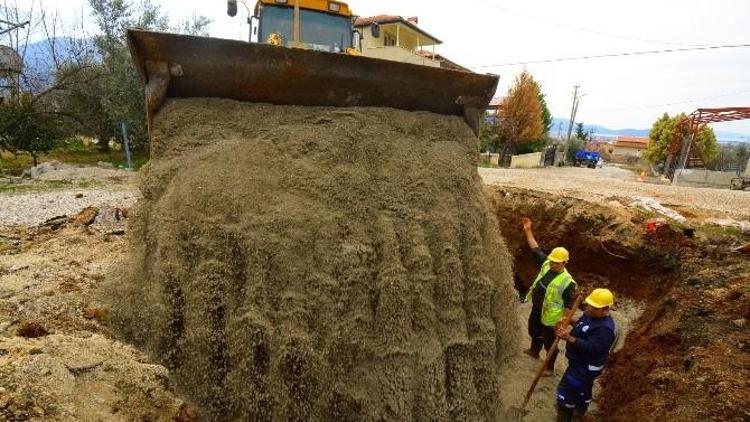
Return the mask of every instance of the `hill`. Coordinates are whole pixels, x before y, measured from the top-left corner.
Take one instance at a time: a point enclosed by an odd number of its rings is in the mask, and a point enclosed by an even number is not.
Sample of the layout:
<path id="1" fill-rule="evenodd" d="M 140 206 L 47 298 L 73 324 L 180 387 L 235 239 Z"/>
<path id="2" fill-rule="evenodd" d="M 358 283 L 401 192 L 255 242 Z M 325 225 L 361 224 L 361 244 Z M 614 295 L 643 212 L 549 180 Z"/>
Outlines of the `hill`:
<path id="1" fill-rule="evenodd" d="M 607 137 L 629 136 L 630 137 L 648 137 L 650 129 L 634 129 L 630 128 L 622 129 L 613 129 L 594 124 L 584 124 L 584 131 L 591 131 L 596 135 Z M 735 141 L 750 142 L 750 134 L 746 134 L 726 131 L 715 131 L 718 139 L 723 142 L 730 142 Z M 568 119 L 558 118 L 553 118 L 553 128 L 552 133 L 556 135 L 558 131 L 558 128 L 562 128 L 562 132 L 563 136 L 567 133 Z"/>

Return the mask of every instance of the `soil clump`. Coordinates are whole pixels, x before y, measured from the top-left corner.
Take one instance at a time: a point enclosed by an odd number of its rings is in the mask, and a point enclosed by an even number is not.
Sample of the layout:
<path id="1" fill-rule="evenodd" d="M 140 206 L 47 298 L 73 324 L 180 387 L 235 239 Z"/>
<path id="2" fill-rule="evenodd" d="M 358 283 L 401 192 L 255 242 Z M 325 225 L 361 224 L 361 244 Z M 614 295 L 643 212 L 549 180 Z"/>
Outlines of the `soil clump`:
<path id="1" fill-rule="evenodd" d="M 179 387 L 198 405 L 202 418 L 220 420 L 496 420 L 501 412 L 499 367 L 518 347 L 511 260 L 483 194 L 476 168 L 476 139 L 461 118 L 378 108 L 345 109 L 262 105 L 215 99 L 170 100 L 156 117 L 152 143 L 152 159 L 145 172 L 141 188 L 143 197 L 129 214 L 131 258 L 127 280 L 113 283 L 113 321 L 126 338 L 147 351 L 169 368 Z"/>

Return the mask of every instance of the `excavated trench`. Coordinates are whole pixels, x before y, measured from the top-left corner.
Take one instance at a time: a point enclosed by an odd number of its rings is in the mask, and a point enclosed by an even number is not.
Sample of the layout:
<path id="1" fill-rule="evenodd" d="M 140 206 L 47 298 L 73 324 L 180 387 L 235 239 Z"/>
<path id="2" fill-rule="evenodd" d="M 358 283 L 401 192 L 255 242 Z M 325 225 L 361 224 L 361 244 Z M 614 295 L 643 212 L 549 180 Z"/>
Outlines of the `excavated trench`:
<path id="1" fill-rule="evenodd" d="M 583 290 L 606 286 L 616 293 L 617 303 L 612 312 L 621 334 L 616 351 L 610 357 L 607 370 L 595 388 L 595 401 L 590 414 L 597 420 L 615 421 L 648 420 L 670 420 L 680 417 L 690 420 L 747 420 L 749 414 L 742 396 L 749 390 L 745 382 L 750 366 L 745 330 L 730 323 L 734 318 L 750 317 L 750 294 L 746 292 L 748 260 L 715 245 L 747 240 L 715 239 L 689 240 L 681 231 L 665 226 L 650 234 L 645 231 L 646 216 L 614 201 L 606 206 L 529 190 L 486 187 L 486 192 L 514 263 L 514 282 L 519 294 L 526 291 L 538 270 L 521 228 L 520 218 L 525 215 L 533 220 L 535 236 L 544 250 L 563 245 L 571 252 L 570 270 Z M 514 382 L 506 385 L 502 393 L 503 403 L 520 403 L 540 363 L 523 356 L 515 356 L 503 369 Z M 542 379 L 530 404 L 527 420 L 554 420 L 555 388 L 567 360 L 559 358 L 556 367 L 557 377 Z M 519 306 L 519 324 L 524 325 L 528 305 Z M 718 386 L 707 386 L 712 378 L 717 379 Z M 730 369 L 746 375 L 731 374 Z M 716 394 L 722 394 L 721 400 L 716 400 Z"/>

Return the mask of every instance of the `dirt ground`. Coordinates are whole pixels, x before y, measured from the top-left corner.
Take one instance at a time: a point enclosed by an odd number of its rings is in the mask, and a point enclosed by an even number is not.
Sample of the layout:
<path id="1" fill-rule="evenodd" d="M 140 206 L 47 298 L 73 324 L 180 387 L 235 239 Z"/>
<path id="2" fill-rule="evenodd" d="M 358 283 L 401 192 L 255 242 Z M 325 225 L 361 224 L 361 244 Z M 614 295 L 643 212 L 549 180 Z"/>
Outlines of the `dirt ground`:
<path id="1" fill-rule="evenodd" d="M 514 263 L 516 287 L 523 289 L 537 271 L 516 221 L 522 213 L 533 218 L 540 243 L 548 249 L 559 243 L 569 247 L 573 256 L 571 270 L 582 287 L 609 286 L 618 294 L 617 322 L 626 333 L 619 351 L 612 356 L 597 392 L 592 417 L 604 421 L 663 420 L 750 421 L 747 399 L 750 394 L 750 345 L 747 321 L 750 317 L 750 258 L 731 250 L 750 240 L 744 231 L 704 223 L 710 217 L 746 221 L 744 193 L 721 192 L 714 200 L 700 199 L 714 190 L 645 186 L 629 180 L 590 182 L 590 196 L 580 185 L 579 173 L 596 170 L 567 168 L 568 182 L 540 183 L 553 178 L 539 170 L 479 172 L 495 184 L 486 190 Z M 121 261 L 126 247 L 122 233 L 127 230 L 127 218 L 110 209 L 98 223 L 90 211 L 76 219 L 66 218 L 43 224 L 47 215 L 30 217 L 29 223 L 12 225 L 0 220 L 0 420 L 193 420 L 195 412 L 175 389 L 169 371 L 138 350 L 115 339 L 110 328 L 109 309 L 95 293 L 114 264 Z M 645 220 L 652 216 L 635 207 L 631 198 L 642 194 L 646 193 L 681 211 L 696 228 L 695 237 L 687 238 L 677 226 L 663 228 L 650 235 L 645 229 Z M 539 363 L 517 353 L 502 368 L 509 374 L 498 401 L 506 405 L 520 403 Z M 525 420 L 549 420 L 554 413 L 554 389 L 565 366 L 564 356 L 558 358 L 557 377 L 542 379 Z M 72 217 L 89 204 L 76 202 L 75 195 L 62 195 L 59 210 Z M 48 201 L 49 185 L 26 193 L 31 200 Z M 518 305 L 519 336 L 525 338 L 525 306 Z M 607 195 L 607 183 L 620 186 L 615 194 Z M 0 201 L 11 202 L 13 193 L 0 193 Z M 534 184 L 533 189 L 518 188 Z"/>
<path id="2" fill-rule="evenodd" d="M 141 352 L 113 338 L 108 328 L 109 308 L 97 298 L 95 292 L 114 263 L 121 260 L 124 252 L 122 235 L 125 225 L 124 220 L 87 224 L 96 216 L 89 208 L 75 219 L 59 219 L 53 223 L 32 227 L 0 227 L 0 420 L 16 421 L 31 420 L 123 420 L 152 420 L 171 421 L 187 411 L 183 400 L 172 390 L 167 369 L 153 363 Z"/>
<path id="3" fill-rule="evenodd" d="M 583 289 L 606 286 L 614 291 L 619 300 L 626 299 L 643 313 L 630 324 L 622 349 L 612 355 L 600 383 L 601 389 L 595 398 L 596 411 L 591 415 L 602 421 L 673 420 L 746 421 L 750 416 L 745 398 L 750 394 L 750 353 L 747 321 L 750 317 L 750 258 L 734 249 L 750 241 L 750 234 L 734 229 L 700 225 L 697 219 L 688 219 L 688 224 L 698 227 L 694 233 L 685 233 L 678 224 L 663 226 L 651 233 L 646 230 L 646 221 L 652 215 L 631 204 L 627 198 L 613 199 L 606 202 L 585 202 L 574 196 L 556 195 L 545 191 L 509 188 L 502 184 L 488 187 L 488 195 L 492 198 L 501 230 L 514 260 L 517 288 L 522 291 L 527 288 L 537 271 L 517 220 L 522 214 L 532 218 L 539 243 L 548 250 L 557 245 L 566 246 L 571 252 L 570 270 Z M 546 380 L 536 400 L 546 400 L 531 409 L 551 412 L 553 383 Z M 510 370 L 522 368 L 529 383 L 533 376 L 526 367 L 518 366 Z M 716 209 L 700 209 L 701 213 L 717 213 Z M 635 317 L 639 312 L 625 311 Z M 726 206 L 717 202 L 716 208 Z"/>
<path id="4" fill-rule="evenodd" d="M 654 198 L 663 205 L 685 211 L 686 217 L 702 218 L 717 217 L 750 220 L 750 191 L 731 191 L 727 189 L 694 188 L 638 182 L 635 173 L 614 167 L 606 167 L 599 169 L 565 167 L 561 168 L 527 169 L 495 169 L 479 168 L 480 175 L 487 184 L 546 192 L 551 194 L 575 198 L 599 204 L 606 204 L 612 201 L 627 203 L 642 197 Z"/>

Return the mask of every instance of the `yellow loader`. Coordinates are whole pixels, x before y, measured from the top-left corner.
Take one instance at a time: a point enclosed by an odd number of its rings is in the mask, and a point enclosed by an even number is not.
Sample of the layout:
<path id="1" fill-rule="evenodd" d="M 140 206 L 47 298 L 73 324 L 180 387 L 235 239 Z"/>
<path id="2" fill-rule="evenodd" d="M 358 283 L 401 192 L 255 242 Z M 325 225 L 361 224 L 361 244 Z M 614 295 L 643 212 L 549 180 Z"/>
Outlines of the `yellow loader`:
<path id="1" fill-rule="evenodd" d="M 353 28 L 354 16 L 346 3 L 326 0 L 259 0 L 250 18 L 252 42 L 172 34 L 129 29 L 127 34 L 130 51 L 145 86 L 148 123 L 151 130 L 153 118 L 168 97 L 216 97 L 251 102 L 284 105 L 348 107 L 356 106 L 388 107 L 412 111 L 426 111 L 447 115 L 461 115 L 477 134 L 480 121 L 497 87 L 499 77 L 363 57 L 358 52 L 362 34 Z M 237 0 L 227 2 L 229 15 L 237 15 Z"/>

